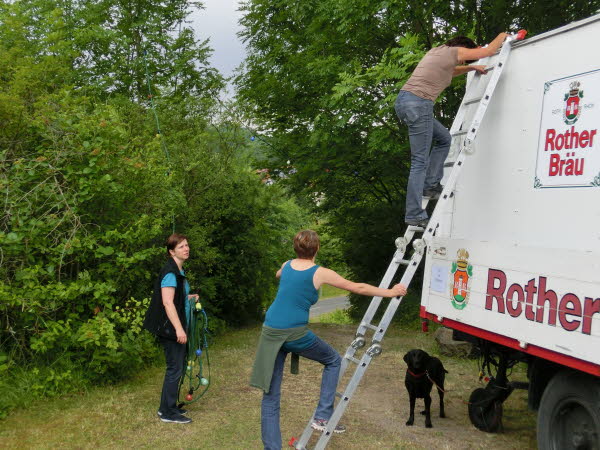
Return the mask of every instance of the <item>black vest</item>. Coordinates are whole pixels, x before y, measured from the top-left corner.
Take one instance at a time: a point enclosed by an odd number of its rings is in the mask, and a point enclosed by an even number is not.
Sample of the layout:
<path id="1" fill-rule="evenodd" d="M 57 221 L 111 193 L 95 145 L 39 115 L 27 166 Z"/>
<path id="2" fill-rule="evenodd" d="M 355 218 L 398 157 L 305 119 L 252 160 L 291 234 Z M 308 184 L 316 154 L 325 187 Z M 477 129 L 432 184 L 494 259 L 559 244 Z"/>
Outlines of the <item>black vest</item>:
<path id="1" fill-rule="evenodd" d="M 159 275 L 154 284 L 154 291 L 143 325 L 147 330 L 156 335 L 173 340 L 177 340 L 175 329 L 168 317 L 162 299 L 161 286 L 161 282 L 165 275 L 172 272 L 176 278 L 176 284 L 174 300 L 174 304 L 180 321 L 185 330 L 186 325 L 185 304 L 185 289 L 184 284 L 185 280 L 185 276 L 181 274 L 179 269 L 173 258 L 170 258 L 160 271 Z"/>

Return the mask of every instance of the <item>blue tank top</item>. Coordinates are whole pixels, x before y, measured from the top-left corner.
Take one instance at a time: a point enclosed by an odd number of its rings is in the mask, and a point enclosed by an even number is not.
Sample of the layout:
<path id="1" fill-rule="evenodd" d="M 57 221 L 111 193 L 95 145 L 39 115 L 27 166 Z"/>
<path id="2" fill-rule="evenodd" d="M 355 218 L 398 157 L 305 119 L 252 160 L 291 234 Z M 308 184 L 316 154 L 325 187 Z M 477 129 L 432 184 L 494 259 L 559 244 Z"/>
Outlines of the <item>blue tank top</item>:
<path id="1" fill-rule="evenodd" d="M 319 266 L 315 265 L 305 270 L 296 270 L 291 267 L 291 260 L 284 265 L 281 274 L 279 288 L 275 299 L 267 311 L 265 319 L 265 325 L 272 328 L 285 329 L 308 325 L 310 307 L 318 301 L 318 292 L 313 283 L 313 276 Z M 299 351 L 308 348 L 317 338 L 310 330 L 306 336 L 298 340 L 285 343 L 283 348 L 287 351 Z"/>

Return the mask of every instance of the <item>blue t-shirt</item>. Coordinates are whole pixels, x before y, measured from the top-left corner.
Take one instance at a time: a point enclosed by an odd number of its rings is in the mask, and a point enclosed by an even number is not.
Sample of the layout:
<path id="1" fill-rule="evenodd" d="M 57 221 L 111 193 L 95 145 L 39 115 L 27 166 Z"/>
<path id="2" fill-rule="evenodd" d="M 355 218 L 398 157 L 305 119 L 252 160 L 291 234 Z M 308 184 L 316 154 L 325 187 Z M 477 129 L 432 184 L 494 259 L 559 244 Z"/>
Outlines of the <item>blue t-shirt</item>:
<path id="1" fill-rule="evenodd" d="M 161 288 L 166 287 L 171 287 L 176 288 L 177 285 L 175 273 L 170 272 L 165 275 L 161 281 Z M 186 278 L 184 281 L 185 303 L 184 303 L 186 315 L 186 323 L 189 324 L 190 319 L 190 315 L 188 302 L 188 297 L 190 290 L 189 284 Z M 179 272 L 183 275 L 185 275 L 184 271 L 182 270 Z"/>
<path id="2" fill-rule="evenodd" d="M 315 265 L 305 270 L 296 270 L 291 267 L 291 261 L 288 261 L 283 267 L 278 291 L 275 299 L 267 311 L 265 319 L 265 325 L 272 328 L 281 329 L 300 327 L 308 324 L 310 307 L 318 301 L 318 292 L 313 283 L 314 274 L 319 266 Z M 316 335 L 310 330 L 303 338 L 285 343 L 282 348 L 286 351 L 297 352 L 309 347 L 316 341 Z"/>

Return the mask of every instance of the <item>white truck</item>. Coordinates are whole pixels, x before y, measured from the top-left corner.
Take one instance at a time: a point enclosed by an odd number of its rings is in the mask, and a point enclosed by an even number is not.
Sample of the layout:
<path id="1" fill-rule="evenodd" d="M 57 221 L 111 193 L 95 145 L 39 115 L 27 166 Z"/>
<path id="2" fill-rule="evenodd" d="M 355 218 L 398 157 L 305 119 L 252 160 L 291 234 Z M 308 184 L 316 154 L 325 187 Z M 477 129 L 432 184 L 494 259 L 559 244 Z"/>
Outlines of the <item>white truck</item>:
<path id="1" fill-rule="evenodd" d="M 487 386 L 473 391 L 469 404 L 469 414 L 475 426 L 486 431 L 496 431 L 501 427 L 502 403 L 516 387 L 528 388 L 529 406 L 538 410 L 538 446 L 542 449 L 600 449 L 600 132 L 600 49 L 600 14 L 514 44 L 469 155 L 455 187 L 453 199 L 427 249 L 420 317 L 454 329 L 460 338 L 476 343 L 483 359 Z M 506 371 L 517 362 L 527 362 L 529 383 L 509 382 Z M 475 77 L 470 74 L 465 97 L 476 93 Z M 453 166 L 452 151 L 445 165 Z M 495 56 L 483 63 L 493 66 Z"/>

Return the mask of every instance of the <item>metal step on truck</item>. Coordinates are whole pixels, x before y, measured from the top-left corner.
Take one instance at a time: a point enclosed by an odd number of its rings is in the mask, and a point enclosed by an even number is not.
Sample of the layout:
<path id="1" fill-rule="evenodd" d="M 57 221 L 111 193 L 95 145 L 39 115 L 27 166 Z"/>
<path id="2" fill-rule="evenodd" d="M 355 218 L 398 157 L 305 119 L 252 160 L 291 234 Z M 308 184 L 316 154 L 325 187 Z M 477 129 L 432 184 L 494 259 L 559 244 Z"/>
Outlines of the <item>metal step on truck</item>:
<path id="1" fill-rule="evenodd" d="M 472 423 L 481 430 L 492 432 L 501 429 L 502 403 L 515 388 L 527 388 L 529 407 L 538 411 L 537 436 L 539 449 L 600 449 L 600 132 L 600 43 L 600 14 L 514 44 L 477 135 L 434 236 L 427 243 L 420 317 L 453 329 L 455 338 L 474 342 L 484 362 L 481 376 L 489 380 L 485 387 L 473 390 L 467 406 Z M 486 77 L 476 77 L 471 73 L 468 79 L 465 100 L 485 90 Z M 527 364 L 528 382 L 510 382 L 510 368 L 520 361 Z M 446 164 L 447 179 L 458 152 L 452 150 Z M 498 54 L 481 62 L 493 69 Z M 455 123 L 455 128 L 469 122 L 469 117 Z"/>

